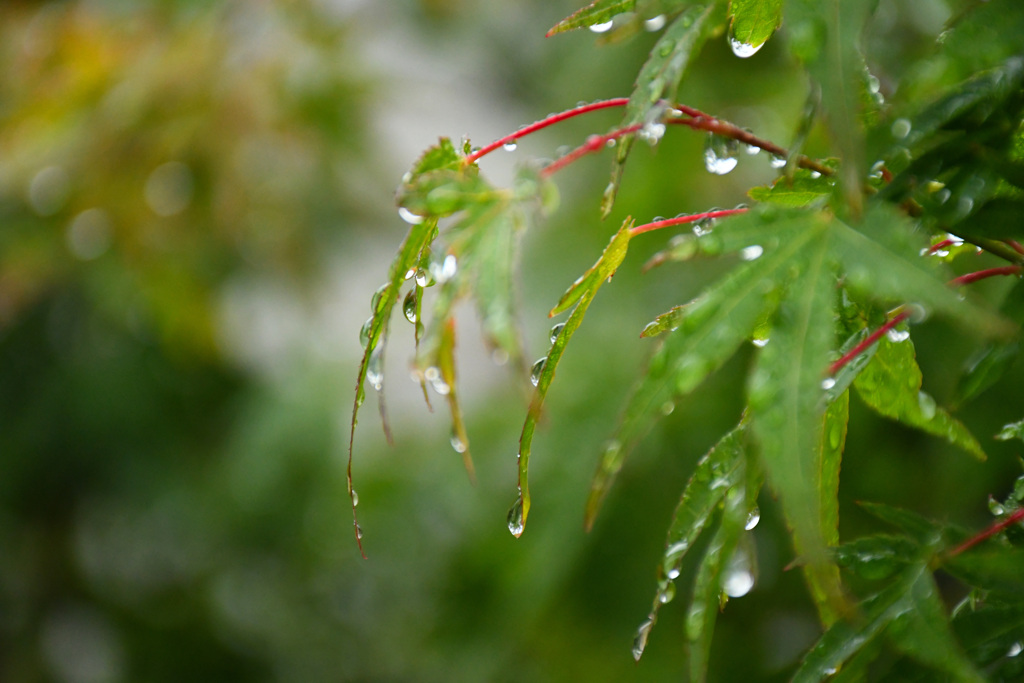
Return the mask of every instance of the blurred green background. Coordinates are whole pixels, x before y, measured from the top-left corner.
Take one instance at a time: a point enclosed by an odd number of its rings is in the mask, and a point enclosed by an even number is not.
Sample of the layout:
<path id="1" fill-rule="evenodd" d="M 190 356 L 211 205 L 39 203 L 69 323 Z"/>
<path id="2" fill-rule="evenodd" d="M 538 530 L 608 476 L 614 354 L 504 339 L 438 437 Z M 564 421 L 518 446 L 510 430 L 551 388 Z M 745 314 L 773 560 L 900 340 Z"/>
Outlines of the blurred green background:
<path id="1" fill-rule="evenodd" d="M 386 384 L 396 444 L 386 446 L 370 396 L 357 434 L 354 473 L 369 560 L 362 560 L 354 543 L 345 485 L 348 425 L 359 353 L 358 330 L 405 230 L 391 196 L 403 171 L 441 134 L 482 144 L 576 101 L 625 95 L 655 36 L 599 47 L 589 31 L 544 40 L 543 31 L 581 4 L 578 0 L 257 0 L 231 2 L 81 0 L 0 4 L 0 681 L 88 683 L 127 681 L 670 681 L 684 678 L 681 608 L 666 607 L 639 666 L 629 654 L 634 631 L 649 609 L 656 565 L 673 505 L 696 459 L 738 420 L 749 349 L 678 406 L 628 463 L 592 534 L 581 530 L 583 503 L 598 452 L 650 347 L 636 336 L 653 316 L 693 296 L 724 267 L 710 261 L 640 275 L 640 265 L 669 237 L 656 234 L 639 246 L 595 304 L 561 367 L 535 449 L 531 527 L 518 542 L 505 529 L 505 514 L 514 497 L 516 440 L 525 408 L 524 379 L 489 361 L 469 306 L 460 315 L 460 380 L 480 483 L 473 488 L 448 443 L 448 419 L 428 412 L 406 374 L 413 328 L 395 320 Z M 632 156 L 615 215 L 605 224 L 597 216 L 609 160 L 588 158 L 560 175 L 561 209 L 524 244 L 521 285 L 526 342 L 539 356 L 546 345 L 548 308 L 591 262 L 627 213 L 643 220 L 743 202 L 745 189 L 775 175 L 764 155 L 746 158 L 724 179 L 702 170 L 702 138 L 681 128 Z M 986 495 L 1004 496 L 1017 471 L 1018 448 L 988 439 L 1003 423 L 1021 418 L 1018 369 L 961 415 L 989 449 L 990 462 L 978 465 L 937 441 L 873 418 L 855 401 L 842 485 L 842 532 L 847 539 L 876 528 L 853 504 L 860 498 L 892 503 L 976 527 L 987 524 Z M 782 571 L 793 557 L 772 499 L 763 494 L 763 521 L 754 533 L 760 572 L 753 592 L 728 604 L 715 637 L 712 680 L 784 680 L 819 630 L 797 573 Z M 706 49 L 679 98 L 787 144 L 803 104 L 806 80 L 777 40 L 747 61 L 733 57 L 724 36 Z M 882 3 L 867 47 L 883 93 L 895 93 L 911 59 L 928 54 L 952 9 L 934 1 Z M 482 161 L 485 174 L 506 183 L 517 161 L 548 156 L 614 125 L 617 114 L 604 112 L 565 124 Z M 914 332 L 929 392 L 948 397 L 958 368 L 976 344 L 934 321 Z"/>

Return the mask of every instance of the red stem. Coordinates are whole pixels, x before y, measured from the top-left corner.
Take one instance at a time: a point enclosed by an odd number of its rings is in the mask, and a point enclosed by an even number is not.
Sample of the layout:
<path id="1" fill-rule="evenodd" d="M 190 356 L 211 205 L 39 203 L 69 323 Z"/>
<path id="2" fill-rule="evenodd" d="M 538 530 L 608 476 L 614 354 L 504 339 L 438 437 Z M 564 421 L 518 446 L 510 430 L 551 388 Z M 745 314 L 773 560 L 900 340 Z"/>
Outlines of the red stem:
<path id="1" fill-rule="evenodd" d="M 929 254 L 933 254 L 947 247 L 957 244 L 954 240 L 950 239 L 945 239 L 931 246 L 928 251 Z"/>
<path id="2" fill-rule="evenodd" d="M 603 149 L 608 141 L 639 131 L 643 128 L 644 124 L 635 124 L 630 126 L 616 130 L 604 135 L 591 135 L 584 144 L 562 157 L 542 169 L 541 176 L 547 178 L 559 170 L 569 165 L 587 154 Z"/>
<path id="3" fill-rule="evenodd" d="M 950 281 L 950 284 L 957 285 L 964 285 L 973 283 L 990 277 L 1002 275 L 1019 275 L 1022 271 L 1022 266 L 1016 265 L 997 267 L 970 273 L 957 277 Z"/>
<path id="4" fill-rule="evenodd" d="M 608 108 L 625 106 L 630 98 L 614 98 L 584 105 L 549 116 L 532 124 L 526 126 L 474 152 L 463 159 L 463 164 L 468 166 L 487 154 L 508 143 L 513 142 L 532 133 L 567 119 L 593 111 Z"/>
<path id="5" fill-rule="evenodd" d="M 910 312 L 905 310 L 899 313 L 872 333 L 829 367 L 828 374 L 833 375 L 877 341 L 883 335 L 891 329 L 910 316 Z"/>
<path id="6" fill-rule="evenodd" d="M 1024 519 L 1024 507 L 1017 510 L 1004 519 L 997 522 L 984 531 L 969 539 L 949 552 L 948 557 L 953 557 L 969 549 L 1003 530 Z"/>
<path id="7" fill-rule="evenodd" d="M 1020 254 L 1024 255 L 1024 247 L 1018 242 L 1014 240 L 1006 240 L 1006 243 L 1010 246 L 1016 251 Z"/>
<path id="8" fill-rule="evenodd" d="M 745 208 L 737 208 L 735 209 L 721 210 L 695 214 L 679 216 L 633 227 L 630 231 L 631 236 L 675 225 L 684 224 L 699 221 L 708 218 L 712 219 L 744 213 L 749 210 Z"/>

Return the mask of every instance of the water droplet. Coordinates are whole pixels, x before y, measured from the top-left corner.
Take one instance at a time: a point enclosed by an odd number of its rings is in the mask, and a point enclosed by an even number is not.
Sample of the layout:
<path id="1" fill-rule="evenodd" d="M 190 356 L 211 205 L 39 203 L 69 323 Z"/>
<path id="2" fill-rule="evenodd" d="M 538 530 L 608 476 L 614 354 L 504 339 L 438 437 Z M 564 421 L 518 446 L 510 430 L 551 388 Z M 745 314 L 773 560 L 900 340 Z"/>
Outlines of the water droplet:
<path id="1" fill-rule="evenodd" d="M 513 139 L 503 144 L 503 150 L 511 152 L 517 150 L 517 141 Z"/>
<path id="2" fill-rule="evenodd" d="M 545 356 L 536 361 L 531 368 L 530 380 L 533 386 L 538 386 L 542 373 L 547 361 L 547 357 Z"/>
<path id="3" fill-rule="evenodd" d="M 360 330 L 359 336 L 361 347 L 365 349 L 368 345 L 374 319 L 372 316 L 365 321 Z"/>
<path id="4" fill-rule="evenodd" d="M 745 596 L 755 586 L 755 578 L 749 566 L 749 560 L 744 552 L 737 552 L 730 561 L 725 573 L 722 583 L 723 590 L 730 598 L 737 598 Z"/>
<path id="5" fill-rule="evenodd" d="M 898 118 L 893 123 L 891 127 L 891 132 L 894 137 L 900 139 L 906 138 L 910 134 L 912 127 L 911 122 L 905 118 Z"/>
<path id="6" fill-rule="evenodd" d="M 353 489 L 350 494 L 351 502 L 352 506 L 354 507 L 358 506 L 359 502 L 359 497 L 357 492 Z"/>
<path id="7" fill-rule="evenodd" d="M 913 324 L 918 324 L 924 322 L 928 316 L 928 311 L 922 305 L 914 303 L 907 305 L 906 309 L 909 314 L 908 321 Z"/>
<path id="8" fill-rule="evenodd" d="M 756 337 L 752 339 L 752 343 L 759 348 L 764 348 L 770 341 L 770 339 L 766 337 L 762 338 L 756 338 Z"/>
<path id="9" fill-rule="evenodd" d="M 383 305 L 384 296 L 390 288 L 390 283 L 384 283 L 375 291 L 371 298 L 371 313 L 377 313 L 382 309 Z"/>
<path id="10" fill-rule="evenodd" d="M 361 540 L 363 537 L 363 531 L 360 525 L 356 524 L 355 527 L 355 533 L 358 540 Z"/>
<path id="11" fill-rule="evenodd" d="M 821 177 L 821 173 L 817 171 L 811 171 L 809 176 L 813 179 L 817 179 Z"/>
<path id="12" fill-rule="evenodd" d="M 553 344 L 555 343 L 559 335 L 565 327 L 565 323 L 561 322 L 554 325 L 551 329 L 549 333 L 550 342 Z"/>
<path id="13" fill-rule="evenodd" d="M 675 46 L 675 41 L 670 39 L 663 39 L 658 43 L 658 52 L 659 56 L 664 57 L 668 57 L 672 52 Z"/>
<path id="14" fill-rule="evenodd" d="M 398 214 L 403 221 L 411 225 L 416 225 L 422 223 L 425 217 L 415 214 L 404 207 L 398 207 Z"/>
<path id="15" fill-rule="evenodd" d="M 407 320 L 411 323 L 415 324 L 417 321 L 417 309 L 418 303 L 417 290 L 414 289 L 409 291 L 405 297 L 403 303 L 403 312 Z"/>
<path id="16" fill-rule="evenodd" d="M 452 447 L 455 452 L 461 454 L 466 452 L 467 448 L 467 444 L 462 440 L 458 434 L 453 431 L 450 437 L 450 443 Z"/>
<path id="17" fill-rule="evenodd" d="M 1024 649 L 1024 644 L 1018 641 L 1011 645 L 1007 652 L 1006 657 L 1011 658 L 1018 657 Z"/>
<path id="18" fill-rule="evenodd" d="M 653 121 L 645 124 L 642 129 L 638 132 L 638 136 L 652 146 L 657 144 L 664 135 L 666 131 L 666 125 L 659 121 Z"/>
<path id="19" fill-rule="evenodd" d="M 889 340 L 894 343 L 899 343 L 907 340 L 910 336 L 909 331 L 903 330 L 899 330 L 895 328 L 892 328 L 887 331 L 886 335 Z"/>
<path id="20" fill-rule="evenodd" d="M 434 277 L 426 270 L 421 268 L 417 270 L 415 277 L 415 281 L 418 287 L 426 287 L 433 286 L 435 283 Z"/>
<path id="21" fill-rule="evenodd" d="M 667 581 L 658 593 L 657 600 L 662 604 L 666 604 L 670 602 L 674 599 L 676 592 L 675 584 L 670 581 Z"/>
<path id="22" fill-rule="evenodd" d="M 755 145 L 748 144 L 744 144 L 743 147 L 746 154 L 751 156 L 755 156 L 761 152 L 761 148 Z M 754 135 L 753 131 L 748 128 L 743 128 L 744 132 L 752 136 Z"/>
<path id="23" fill-rule="evenodd" d="M 771 168 L 776 169 L 780 169 L 786 166 L 786 159 L 787 158 L 773 154 L 770 157 L 769 161 Z"/>
<path id="24" fill-rule="evenodd" d="M 749 58 L 760 50 L 763 44 L 757 46 L 737 40 L 737 39 L 730 35 L 729 40 L 730 46 L 733 52 L 737 57 L 744 58 Z"/>
<path id="25" fill-rule="evenodd" d="M 755 506 L 749 513 L 745 525 L 745 529 L 749 531 L 755 528 L 758 524 L 761 518 L 761 514 L 759 508 Z"/>
<path id="26" fill-rule="evenodd" d="M 416 269 L 411 268 L 405 272 L 404 278 L 406 281 L 411 279 L 415 276 L 416 272 Z"/>
<path id="27" fill-rule="evenodd" d="M 883 176 L 883 171 L 885 164 L 883 160 L 879 160 L 874 163 L 870 169 L 869 174 L 869 178 L 875 180 L 880 180 Z"/>
<path id="28" fill-rule="evenodd" d="M 509 353 L 505 349 L 497 348 L 491 354 L 492 362 L 500 366 L 507 364 L 510 359 Z"/>
<path id="29" fill-rule="evenodd" d="M 713 174 L 722 175 L 729 173 L 735 168 L 738 162 L 736 155 L 738 145 L 735 140 L 709 133 L 705 143 L 704 160 L 706 169 Z"/>
<path id="30" fill-rule="evenodd" d="M 614 138 L 608 138 L 610 139 L 606 140 L 605 145 L 608 148 L 613 148 L 617 145 L 617 140 Z"/>
<path id="31" fill-rule="evenodd" d="M 649 617 L 638 627 L 637 633 L 634 639 L 632 649 L 632 654 L 635 661 L 639 661 L 641 658 L 645 649 L 649 635 L 654 625 L 654 620 Z"/>
<path id="32" fill-rule="evenodd" d="M 606 22 L 598 23 L 589 26 L 590 30 L 595 33 L 602 33 L 606 32 L 611 29 L 613 25 L 613 21 L 610 20 Z"/>
<path id="33" fill-rule="evenodd" d="M 822 671 L 826 676 L 830 676 L 836 674 L 838 670 L 836 667 L 830 667 L 823 669 L 823 671 Z"/>
<path id="34" fill-rule="evenodd" d="M 675 566 L 671 568 L 666 572 L 666 577 L 671 580 L 677 579 L 681 572 L 679 568 Z"/>
<path id="35" fill-rule="evenodd" d="M 751 245 L 741 250 L 740 255 L 742 260 L 747 261 L 753 261 L 760 257 L 763 253 L 763 248 L 759 245 Z"/>
<path id="36" fill-rule="evenodd" d="M 988 508 L 990 512 L 994 516 L 1000 516 L 1005 514 L 1005 507 L 1000 503 L 991 495 L 989 495 L 988 502 Z"/>
<path id="37" fill-rule="evenodd" d="M 438 263 L 432 263 L 430 267 L 430 273 L 434 281 L 442 284 L 452 279 L 457 274 L 458 265 L 456 257 L 452 254 L 447 254 L 442 262 Z"/>
<path id="38" fill-rule="evenodd" d="M 935 417 L 937 409 L 936 403 L 933 397 L 924 392 L 918 392 L 918 402 L 922 415 L 926 420 L 930 420 Z"/>
<path id="39" fill-rule="evenodd" d="M 662 406 L 660 411 L 663 416 L 671 415 L 674 411 L 675 405 L 674 401 L 665 401 Z"/>
<path id="40" fill-rule="evenodd" d="M 383 346 L 377 346 L 371 354 L 367 363 L 366 374 L 366 378 L 374 388 L 376 390 L 380 391 L 383 385 Z"/>
<path id="41" fill-rule="evenodd" d="M 825 391 L 832 389 L 835 385 L 837 381 L 833 378 L 830 377 L 825 379 L 821 382 L 821 386 Z"/>
<path id="42" fill-rule="evenodd" d="M 507 516 L 507 523 L 509 531 L 514 537 L 519 538 L 522 534 L 524 530 L 523 509 L 523 500 L 521 494 L 516 500 L 510 509 Z"/>
<path id="43" fill-rule="evenodd" d="M 646 31 L 651 32 L 657 31 L 664 27 L 666 20 L 665 15 L 659 14 L 644 21 L 644 27 Z"/>

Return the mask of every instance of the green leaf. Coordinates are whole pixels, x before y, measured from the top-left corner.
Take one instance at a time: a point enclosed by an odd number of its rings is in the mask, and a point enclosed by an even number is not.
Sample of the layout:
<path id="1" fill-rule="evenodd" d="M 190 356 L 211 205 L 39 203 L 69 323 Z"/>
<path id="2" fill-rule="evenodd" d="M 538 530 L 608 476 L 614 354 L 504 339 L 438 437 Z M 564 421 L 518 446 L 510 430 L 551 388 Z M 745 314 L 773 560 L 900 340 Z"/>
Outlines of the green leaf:
<path id="1" fill-rule="evenodd" d="M 877 518 L 902 530 L 923 546 L 933 546 L 941 540 L 943 533 L 942 527 L 936 523 L 914 512 L 882 504 L 865 502 L 858 503 L 865 511 Z"/>
<path id="2" fill-rule="evenodd" d="M 547 32 L 548 37 L 571 30 L 609 22 L 614 17 L 619 14 L 633 11 L 636 0 L 596 0 L 590 4 L 580 9 L 568 17 L 560 21 Z"/>
<path id="3" fill-rule="evenodd" d="M 854 385 L 863 401 L 877 413 L 947 440 L 980 460 L 985 460 L 985 454 L 980 445 L 963 424 L 937 405 L 934 398 L 921 390 L 922 374 L 916 362 L 913 342 L 908 338 L 895 343 L 887 336 L 883 336 L 877 344 L 877 350 L 872 360 L 854 381 Z"/>
<path id="4" fill-rule="evenodd" d="M 514 365 L 522 366 L 522 346 L 517 324 L 514 270 L 517 262 L 520 228 L 517 224 L 520 218 L 514 207 L 502 212 L 482 230 L 474 255 L 466 267 L 472 269 L 473 286 L 471 291 L 476 301 L 485 337 L 490 346 L 503 352 Z"/>
<path id="5" fill-rule="evenodd" d="M 1012 439 L 1018 439 L 1024 441 L 1024 420 L 1004 425 L 1000 432 L 993 438 L 1004 441 Z"/>
<path id="6" fill-rule="evenodd" d="M 820 507 L 822 514 L 820 519 L 821 533 L 826 546 L 835 546 L 839 543 L 838 522 L 838 494 L 840 469 L 847 436 L 849 413 L 849 392 L 845 392 L 828 404 L 825 413 L 819 448 L 816 459 L 820 467 L 819 481 Z"/>
<path id="7" fill-rule="evenodd" d="M 913 230 L 908 219 L 897 212 L 895 208 L 880 204 L 871 204 L 864 217 L 862 231 L 858 231 L 837 220 L 831 227 L 838 255 L 847 273 L 846 285 L 867 297 L 885 303 L 914 302 L 937 314 L 945 316 L 968 331 L 990 336 L 1009 333 L 1013 330 L 1007 323 L 996 315 L 962 299 L 932 271 L 926 260 L 912 255 L 927 245 L 923 243 L 914 251 Z"/>
<path id="8" fill-rule="evenodd" d="M 711 18 L 719 5 L 712 3 L 706 7 L 698 6 L 690 7 L 677 17 L 655 44 L 648 59 L 639 72 L 633 92 L 627 105 L 622 127 L 647 123 L 657 124 L 661 118 L 660 110 L 664 101 L 673 101 L 679 84 L 689 64 L 704 45 L 715 23 Z M 612 209 L 625 162 L 635 139 L 635 135 L 626 135 L 619 140 L 610 183 L 606 189 L 602 202 L 602 215 L 607 216 Z"/>
<path id="9" fill-rule="evenodd" d="M 958 381 L 956 392 L 956 403 L 960 404 L 976 397 L 996 383 L 1002 376 L 1019 354 L 1020 343 L 1019 336 L 1015 336 L 1011 341 L 990 343 L 977 354 L 968 360 L 967 367 Z M 1005 318 L 1018 326 L 1024 325 L 1024 281 L 1018 280 L 1009 291 L 1000 308 L 1000 312 Z"/>
<path id="10" fill-rule="evenodd" d="M 1024 641 L 1024 604 L 1019 603 L 999 604 L 984 602 L 974 607 L 957 611 L 952 622 L 954 630 L 967 653 L 979 665 L 986 666 L 1006 657 L 1009 652 L 1016 651 L 1020 643 Z M 1012 680 L 1007 677 L 1000 680 Z"/>
<path id="11" fill-rule="evenodd" d="M 632 220 L 628 218 L 611 240 L 599 259 L 582 277 L 573 284 L 553 311 L 553 315 L 575 302 L 575 307 L 566 322 L 564 327 L 553 343 L 539 374 L 521 434 L 518 462 L 519 496 L 510 513 L 510 529 L 515 536 L 520 536 L 525 528 L 530 506 L 530 498 L 528 482 L 528 469 L 533 437 L 549 387 L 553 379 L 558 364 L 571 337 L 581 324 L 588 307 L 603 283 L 613 275 L 625 257 L 631 235 Z"/>
<path id="12" fill-rule="evenodd" d="M 954 680 L 970 683 L 984 683 L 986 679 L 973 667 L 954 637 L 938 588 L 929 572 L 922 572 L 909 588 L 908 597 L 912 607 L 897 614 L 886 627 L 885 635 L 896 647 L 923 664 L 950 674 Z"/>
<path id="13" fill-rule="evenodd" d="M 454 358 L 455 344 L 455 320 L 449 317 L 445 322 L 438 352 L 438 367 L 441 383 L 434 386 L 444 388 L 452 419 L 452 429 L 451 442 L 454 449 L 462 455 L 465 468 L 471 480 L 475 481 L 475 472 L 469 448 L 469 442 L 462 411 L 458 398 L 456 386 L 456 375 Z"/>
<path id="14" fill-rule="evenodd" d="M 762 349 L 748 383 L 748 395 L 754 432 L 760 443 L 763 462 L 768 479 L 779 496 L 797 553 L 806 561 L 804 572 L 823 622 L 830 625 L 842 610 L 842 597 L 837 569 L 826 552 L 827 538 L 821 524 L 829 516 L 821 502 L 828 496 L 823 489 L 829 485 L 821 444 L 826 399 L 822 383 L 830 352 L 834 345 L 834 316 L 833 309 L 835 278 L 828 257 L 828 233 L 821 225 L 807 231 L 815 237 L 801 253 L 800 271 L 791 283 L 774 319 L 770 343 Z"/>
<path id="15" fill-rule="evenodd" d="M 439 139 L 438 144 L 427 149 L 414 164 L 410 172 L 409 181 L 418 176 L 433 171 L 442 170 L 457 171 L 461 168 L 463 156 L 457 151 L 450 138 L 444 137 Z"/>
<path id="16" fill-rule="evenodd" d="M 980 589 L 1020 597 L 1024 595 L 1024 549 L 1010 545 L 1003 539 L 997 537 L 976 545 L 954 556 L 946 558 L 942 567 L 951 574 L 967 584 Z"/>
<path id="17" fill-rule="evenodd" d="M 907 569 L 890 585 L 874 596 L 864 601 L 861 607 L 861 618 L 852 621 L 842 620 L 833 624 L 806 656 L 800 667 L 792 679 L 793 683 L 816 683 L 829 677 L 882 632 L 885 627 L 900 615 L 915 608 L 910 592 L 918 581 L 928 578 L 926 566 L 918 562 Z"/>
<path id="18" fill-rule="evenodd" d="M 1019 240 L 1024 238 L 1024 200 L 1006 197 L 996 197 L 986 203 L 968 219 L 959 224 L 957 228 L 959 233 L 976 237 L 984 237 L 1002 240 L 1009 239 Z"/>
<path id="19" fill-rule="evenodd" d="M 627 403 L 619 428 L 603 455 L 593 478 L 586 505 L 585 526 L 591 527 L 602 502 L 627 456 L 652 423 L 673 406 L 676 397 L 690 392 L 731 357 L 758 325 L 766 309 L 777 304 L 772 291 L 799 258 L 802 250 L 816 235 L 813 229 L 795 231 L 791 238 L 758 258 L 739 267 L 692 302 L 670 316 L 676 328 L 652 356 L 645 375 L 633 391 Z"/>
<path id="20" fill-rule="evenodd" d="M 764 202 L 790 207 L 804 207 L 832 194 L 834 183 L 834 178 L 819 174 L 802 168 L 797 170 L 792 179 L 782 175 L 769 186 L 752 187 L 747 193 L 749 197 L 755 201 Z"/>
<path id="21" fill-rule="evenodd" d="M 907 567 L 920 552 L 920 545 L 903 536 L 883 535 L 876 535 L 858 539 L 839 546 L 835 551 L 836 562 L 840 567 L 848 569 L 862 578 L 870 580 L 880 580 L 888 578 Z"/>
<path id="22" fill-rule="evenodd" d="M 731 40 L 755 49 L 761 47 L 771 36 L 780 25 L 782 20 L 782 0 L 729 0 L 729 16 L 731 23 Z"/>

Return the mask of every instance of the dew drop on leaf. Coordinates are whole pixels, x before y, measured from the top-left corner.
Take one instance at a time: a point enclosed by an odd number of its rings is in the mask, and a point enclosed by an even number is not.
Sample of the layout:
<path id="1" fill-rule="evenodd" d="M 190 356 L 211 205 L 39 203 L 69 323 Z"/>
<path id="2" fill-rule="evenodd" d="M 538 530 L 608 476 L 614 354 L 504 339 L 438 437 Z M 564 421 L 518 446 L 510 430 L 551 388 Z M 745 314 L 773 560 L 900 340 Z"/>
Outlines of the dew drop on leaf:
<path id="1" fill-rule="evenodd" d="M 675 580 L 681 573 L 679 567 L 673 567 L 666 572 L 666 577 L 671 580 Z"/>
<path id="2" fill-rule="evenodd" d="M 353 489 L 351 492 L 351 503 L 353 507 L 358 506 L 359 502 L 359 497 L 356 491 Z"/>
<path id="3" fill-rule="evenodd" d="M 548 357 L 544 356 L 536 361 L 531 368 L 530 380 L 534 387 L 539 384 L 540 378 L 546 363 Z"/>
<path id="4" fill-rule="evenodd" d="M 565 327 L 565 323 L 561 322 L 554 325 L 551 329 L 549 333 L 550 342 L 553 344 L 555 343 L 559 335 Z"/>
<path id="5" fill-rule="evenodd" d="M 613 21 L 609 20 L 609 21 L 590 25 L 589 28 L 592 32 L 597 33 L 604 33 L 611 29 L 613 25 Z"/>
<path id="6" fill-rule="evenodd" d="M 764 348 L 770 341 L 770 339 L 766 337 L 762 338 L 756 338 L 752 339 L 752 343 L 759 348 Z"/>
<path id="7" fill-rule="evenodd" d="M 378 346 L 371 354 L 367 363 L 366 378 L 375 389 L 379 391 L 383 385 L 383 346 Z"/>
<path id="8" fill-rule="evenodd" d="M 355 532 L 357 539 L 361 540 L 363 537 L 363 531 L 360 525 L 356 524 L 355 527 Z"/>
<path id="9" fill-rule="evenodd" d="M 937 408 L 935 399 L 925 392 L 918 392 L 918 402 L 922 415 L 926 420 L 930 420 L 935 417 Z"/>
<path id="10" fill-rule="evenodd" d="M 404 315 L 409 322 L 415 324 L 417 321 L 417 307 L 418 299 L 416 290 L 410 290 L 405 297 L 403 303 L 403 311 Z"/>
<path id="11" fill-rule="evenodd" d="M 666 22 L 666 18 L 664 14 L 659 14 L 644 21 L 644 27 L 646 31 L 651 32 L 657 31 L 664 27 Z"/>
<path id="12" fill-rule="evenodd" d="M 415 214 L 404 207 L 398 207 L 398 214 L 403 221 L 411 225 L 416 225 L 422 223 L 425 217 Z"/>
<path id="13" fill-rule="evenodd" d="M 764 44 L 758 46 L 743 42 L 730 35 L 729 39 L 729 43 L 733 53 L 738 57 L 743 58 L 749 58 L 758 52 Z"/>
<path id="14" fill-rule="evenodd" d="M 751 245 L 741 250 L 740 255 L 741 259 L 745 261 L 753 261 L 760 257 L 763 253 L 763 248 L 759 245 Z"/>
<path id="15" fill-rule="evenodd" d="M 891 127 L 891 132 L 894 138 L 901 139 L 905 138 L 910 134 L 912 127 L 911 122 L 905 118 L 899 118 L 894 121 Z"/>
<path id="16" fill-rule="evenodd" d="M 737 552 L 730 561 L 722 581 L 722 589 L 730 598 L 738 598 L 748 594 L 755 584 L 755 578 L 750 568 L 749 560 L 745 553 Z"/>
<path id="17" fill-rule="evenodd" d="M 367 319 L 360 329 L 359 338 L 361 347 L 365 349 L 368 344 L 374 319 L 372 316 Z"/>
<path id="18" fill-rule="evenodd" d="M 704 160 L 706 169 L 711 173 L 718 175 L 724 175 L 732 171 L 736 166 L 738 162 L 736 155 L 738 143 L 732 139 L 709 133 L 705 143 Z"/>
<path id="19" fill-rule="evenodd" d="M 1005 509 L 1003 505 L 997 501 L 994 497 L 990 495 L 988 501 L 988 508 L 990 512 L 993 516 L 1000 516 L 1005 514 Z"/>
<path id="20" fill-rule="evenodd" d="M 376 290 L 371 299 L 371 312 L 376 313 L 381 310 L 384 294 L 390 289 L 390 283 L 384 283 Z"/>
<path id="21" fill-rule="evenodd" d="M 835 385 L 837 381 L 833 378 L 830 377 L 825 379 L 821 382 L 821 386 L 825 391 L 832 389 Z"/>
<path id="22" fill-rule="evenodd" d="M 461 454 L 466 452 L 467 446 L 465 442 L 460 438 L 458 434 L 453 432 L 450 438 L 450 443 L 452 447 L 455 452 Z"/>
<path id="23" fill-rule="evenodd" d="M 745 529 L 749 531 L 755 528 L 758 524 L 761 518 L 761 514 L 759 508 L 755 506 L 752 510 L 749 511 L 745 525 Z"/>
<path id="24" fill-rule="evenodd" d="M 523 501 L 521 493 L 510 509 L 507 516 L 507 522 L 509 531 L 514 537 L 519 538 L 522 534 L 524 530 L 523 509 Z"/>
<path id="25" fill-rule="evenodd" d="M 416 273 L 416 269 L 411 268 L 405 272 L 404 278 L 405 280 L 409 280 L 413 278 L 414 277 Z"/>
<path id="26" fill-rule="evenodd" d="M 654 624 L 654 620 L 649 617 L 638 627 L 637 633 L 634 639 L 632 649 L 632 654 L 636 662 L 640 660 L 646 647 L 647 641 Z"/>
<path id="27" fill-rule="evenodd" d="M 889 340 L 894 343 L 899 343 L 907 340 L 910 336 L 909 331 L 891 328 L 887 331 L 886 335 Z"/>
<path id="28" fill-rule="evenodd" d="M 1012 644 L 1006 653 L 1006 657 L 1010 658 L 1014 658 L 1021 654 L 1022 651 L 1024 651 L 1024 644 L 1018 641 Z"/>
<path id="29" fill-rule="evenodd" d="M 676 592 L 675 584 L 671 581 L 665 581 L 664 584 L 659 591 L 657 596 L 659 603 L 666 604 L 670 602 L 674 599 Z"/>
<path id="30" fill-rule="evenodd" d="M 433 277 L 427 270 L 421 268 L 417 270 L 415 277 L 415 282 L 420 287 L 427 287 L 432 286 L 436 283 Z"/>
<path id="31" fill-rule="evenodd" d="M 675 41 L 671 40 L 662 40 L 659 44 L 659 48 L 658 52 L 660 57 L 668 57 L 672 52 L 675 46 Z"/>

